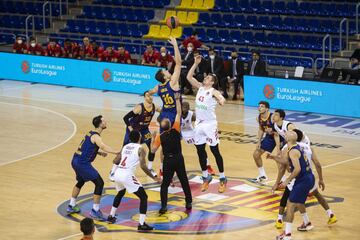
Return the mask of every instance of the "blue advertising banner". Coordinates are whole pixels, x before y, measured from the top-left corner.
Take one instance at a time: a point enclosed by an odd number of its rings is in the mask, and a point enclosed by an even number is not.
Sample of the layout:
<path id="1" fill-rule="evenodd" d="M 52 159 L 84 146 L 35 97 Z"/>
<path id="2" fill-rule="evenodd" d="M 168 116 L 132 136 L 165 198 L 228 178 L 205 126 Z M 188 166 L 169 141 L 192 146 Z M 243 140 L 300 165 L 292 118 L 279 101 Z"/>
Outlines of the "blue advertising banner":
<path id="1" fill-rule="evenodd" d="M 104 90 L 108 90 L 132 93 L 141 93 L 154 87 L 157 83 L 154 77 L 159 68 L 153 67 L 126 64 L 110 63 L 91 61 L 70 59 L 39 56 L 20 54 L 4 53 L 0 52 L 0 78 L 6 79 L 26 81 L 86 88 L 90 88 Z"/>
<path id="2" fill-rule="evenodd" d="M 265 100 L 269 102 L 272 108 L 280 108 L 290 110 L 328 114 L 355 117 L 360 117 L 360 86 L 339 84 L 320 82 L 300 80 L 273 78 L 249 76 L 244 76 L 245 100 L 245 106 L 258 106 L 258 101 Z"/>

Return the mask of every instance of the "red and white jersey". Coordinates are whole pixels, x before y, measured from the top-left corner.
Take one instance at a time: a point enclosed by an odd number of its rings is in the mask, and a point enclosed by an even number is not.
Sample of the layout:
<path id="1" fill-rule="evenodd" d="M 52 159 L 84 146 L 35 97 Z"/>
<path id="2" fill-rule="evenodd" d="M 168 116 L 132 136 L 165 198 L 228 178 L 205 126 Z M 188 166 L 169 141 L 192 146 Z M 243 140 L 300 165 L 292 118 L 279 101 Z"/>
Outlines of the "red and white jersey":
<path id="1" fill-rule="evenodd" d="M 216 116 L 215 111 L 217 104 L 217 102 L 213 96 L 213 94 L 214 88 L 205 89 L 204 87 L 200 87 L 197 93 L 195 104 L 196 102 L 195 109 L 196 119 L 196 123 L 203 122 L 211 122 L 215 121 L 216 123 Z"/>
<path id="2" fill-rule="evenodd" d="M 189 110 L 186 118 L 182 118 L 181 125 L 181 132 L 184 132 L 193 131 L 194 127 L 193 129 L 192 118 L 194 113 L 192 112 L 194 111 Z"/>
<path id="3" fill-rule="evenodd" d="M 138 167 L 139 161 L 139 149 L 141 146 L 140 144 L 134 143 L 129 143 L 123 147 L 121 155 L 122 158 L 120 162 L 119 167 L 121 169 L 126 169 L 135 172 L 137 165 Z"/>

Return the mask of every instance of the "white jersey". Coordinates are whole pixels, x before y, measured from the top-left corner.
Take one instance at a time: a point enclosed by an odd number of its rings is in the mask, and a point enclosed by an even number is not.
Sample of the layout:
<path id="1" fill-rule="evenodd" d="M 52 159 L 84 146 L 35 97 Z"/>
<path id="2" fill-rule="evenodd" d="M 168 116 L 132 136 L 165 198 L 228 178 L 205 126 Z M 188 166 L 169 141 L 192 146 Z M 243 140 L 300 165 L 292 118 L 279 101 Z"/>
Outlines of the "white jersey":
<path id="1" fill-rule="evenodd" d="M 121 155 L 122 158 L 120 162 L 119 167 L 121 169 L 131 170 L 131 171 L 135 172 L 137 165 L 138 167 L 139 161 L 139 149 L 141 146 L 140 144 L 134 143 L 130 143 L 126 145 L 125 145 L 122 150 Z"/>
<path id="2" fill-rule="evenodd" d="M 194 127 L 193 129 L 192 119 L 194 112 L 189 110 L 186 118 L 182 118 L 181 125 L 181 132 L 184 132 L 193 131 Z"/>
<path id="3" fill-rule="evenodd" d="M 215 111 L 217 104 L 217 102 L 213 95 L 214 88 L 206 89 L 204 87 L 200 87 L 197 93 L 195 102 L 196 104 L 195 108 L 196 118 L 196 123 L 201 122 L 216 122 L 216 116 Z"/>
<path id="4" fill-rule="evenodd" d="M 285 135 L 287 131 L 288 133 L 288 125 L 292 124 L 291 122 L 283 120 L 283 123 L 280 129 L 276 123 L 274 124 L 274 128 L 279 135 L 285 140 Z M 307 144 L 310 148 L 310 140 L 307 135 L 303 131 L 303 138 L 301 142 Z"/>

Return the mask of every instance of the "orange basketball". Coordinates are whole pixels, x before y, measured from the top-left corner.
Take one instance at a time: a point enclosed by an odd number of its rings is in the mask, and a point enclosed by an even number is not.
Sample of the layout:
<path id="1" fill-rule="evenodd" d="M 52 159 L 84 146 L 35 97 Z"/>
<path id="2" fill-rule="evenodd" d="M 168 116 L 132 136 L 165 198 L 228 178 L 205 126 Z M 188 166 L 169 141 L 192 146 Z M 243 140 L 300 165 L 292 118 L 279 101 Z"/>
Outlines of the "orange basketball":
<path id="1" fill-rule="evenodd" d="M 176 16 L 172 16 L 168 18 L 167 18 L 166 22 L 167 26 L 171 29 L 177 28 L 179 25 L 179 20 Z"/>

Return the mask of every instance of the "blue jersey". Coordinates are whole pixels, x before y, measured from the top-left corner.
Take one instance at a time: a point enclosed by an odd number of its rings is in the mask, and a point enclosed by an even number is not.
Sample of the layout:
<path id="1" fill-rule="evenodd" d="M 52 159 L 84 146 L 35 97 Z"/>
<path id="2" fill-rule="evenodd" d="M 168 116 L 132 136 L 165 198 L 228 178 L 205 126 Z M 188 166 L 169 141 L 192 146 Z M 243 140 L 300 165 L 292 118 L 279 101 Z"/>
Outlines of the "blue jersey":
<path id="1" fill-rule="evenodd" d="M 130 124 L 133 129 L 136 130 L 141 131 L 147 129 L 148 129 L 149 126 L 155 113 L 155 106 L 156 105 L 152 104 L 152 109 L 146 109 L 143 103 L 141 103 L 141 113 L 130 120 Z"/>
<path id="2" fill-rule="evenodd" d="M 161 98 L 163 103 L 162 112 L 170 112 L 176 115 L 176 110 L 175 93 L 178 91 L 175 91 L 171 88 L 170 81 L 166 82 L 168 83 L 160 84 L 158 86 L 158 94 Z"/>
<path id="3" fill-rule="evenodd" d="M 296 182 L 300 181 L 306 178 L 308 176 L 306 175 L 312 174 L 308 159 L 306 157 L 298 144 L 297 146 L 297 144 L 293 146 L 288 150 L 288 154 L 292 149 L 297 149 L 300 153 L 301 155 L 299 159 L 299 162 L 301 169 L 300 173 L 296 176 Z M 290 158 L 289 156 L 289 164 L 291 172 L 294 170 L 294 167 Z"/>
<path id="4" fill-rule="evenodd" d="M 258 117 L 259 123 L 259 124 L 262 130 L 266 132 L 267 135 L 268 133 L 266 131 L 266 130 L 271 129 L 273 129 L 274 124 L 273 123 L 271 120 L 272 114 L 273 113 L 269 113 L 268 117 L 264 119 L 260 116 L 262 115 L 260 113 Z M 269 135 L 273 136 L 273 134 L 271 134 Z"/>
<path id="5" fill-rule="evenodd" d="M 96 144 L 91 142 L 91 137 L 96 134 L 98 135 L 100 134 L 94 131 L 89 131 L 91 132 L 87 133 L 81 142 L 77 150 L 74 155 L 74 158 L 77 158 L 78 162 L 81 163 L 90 163 L 94 161 L 97 155 L 99 148 Z"/>

